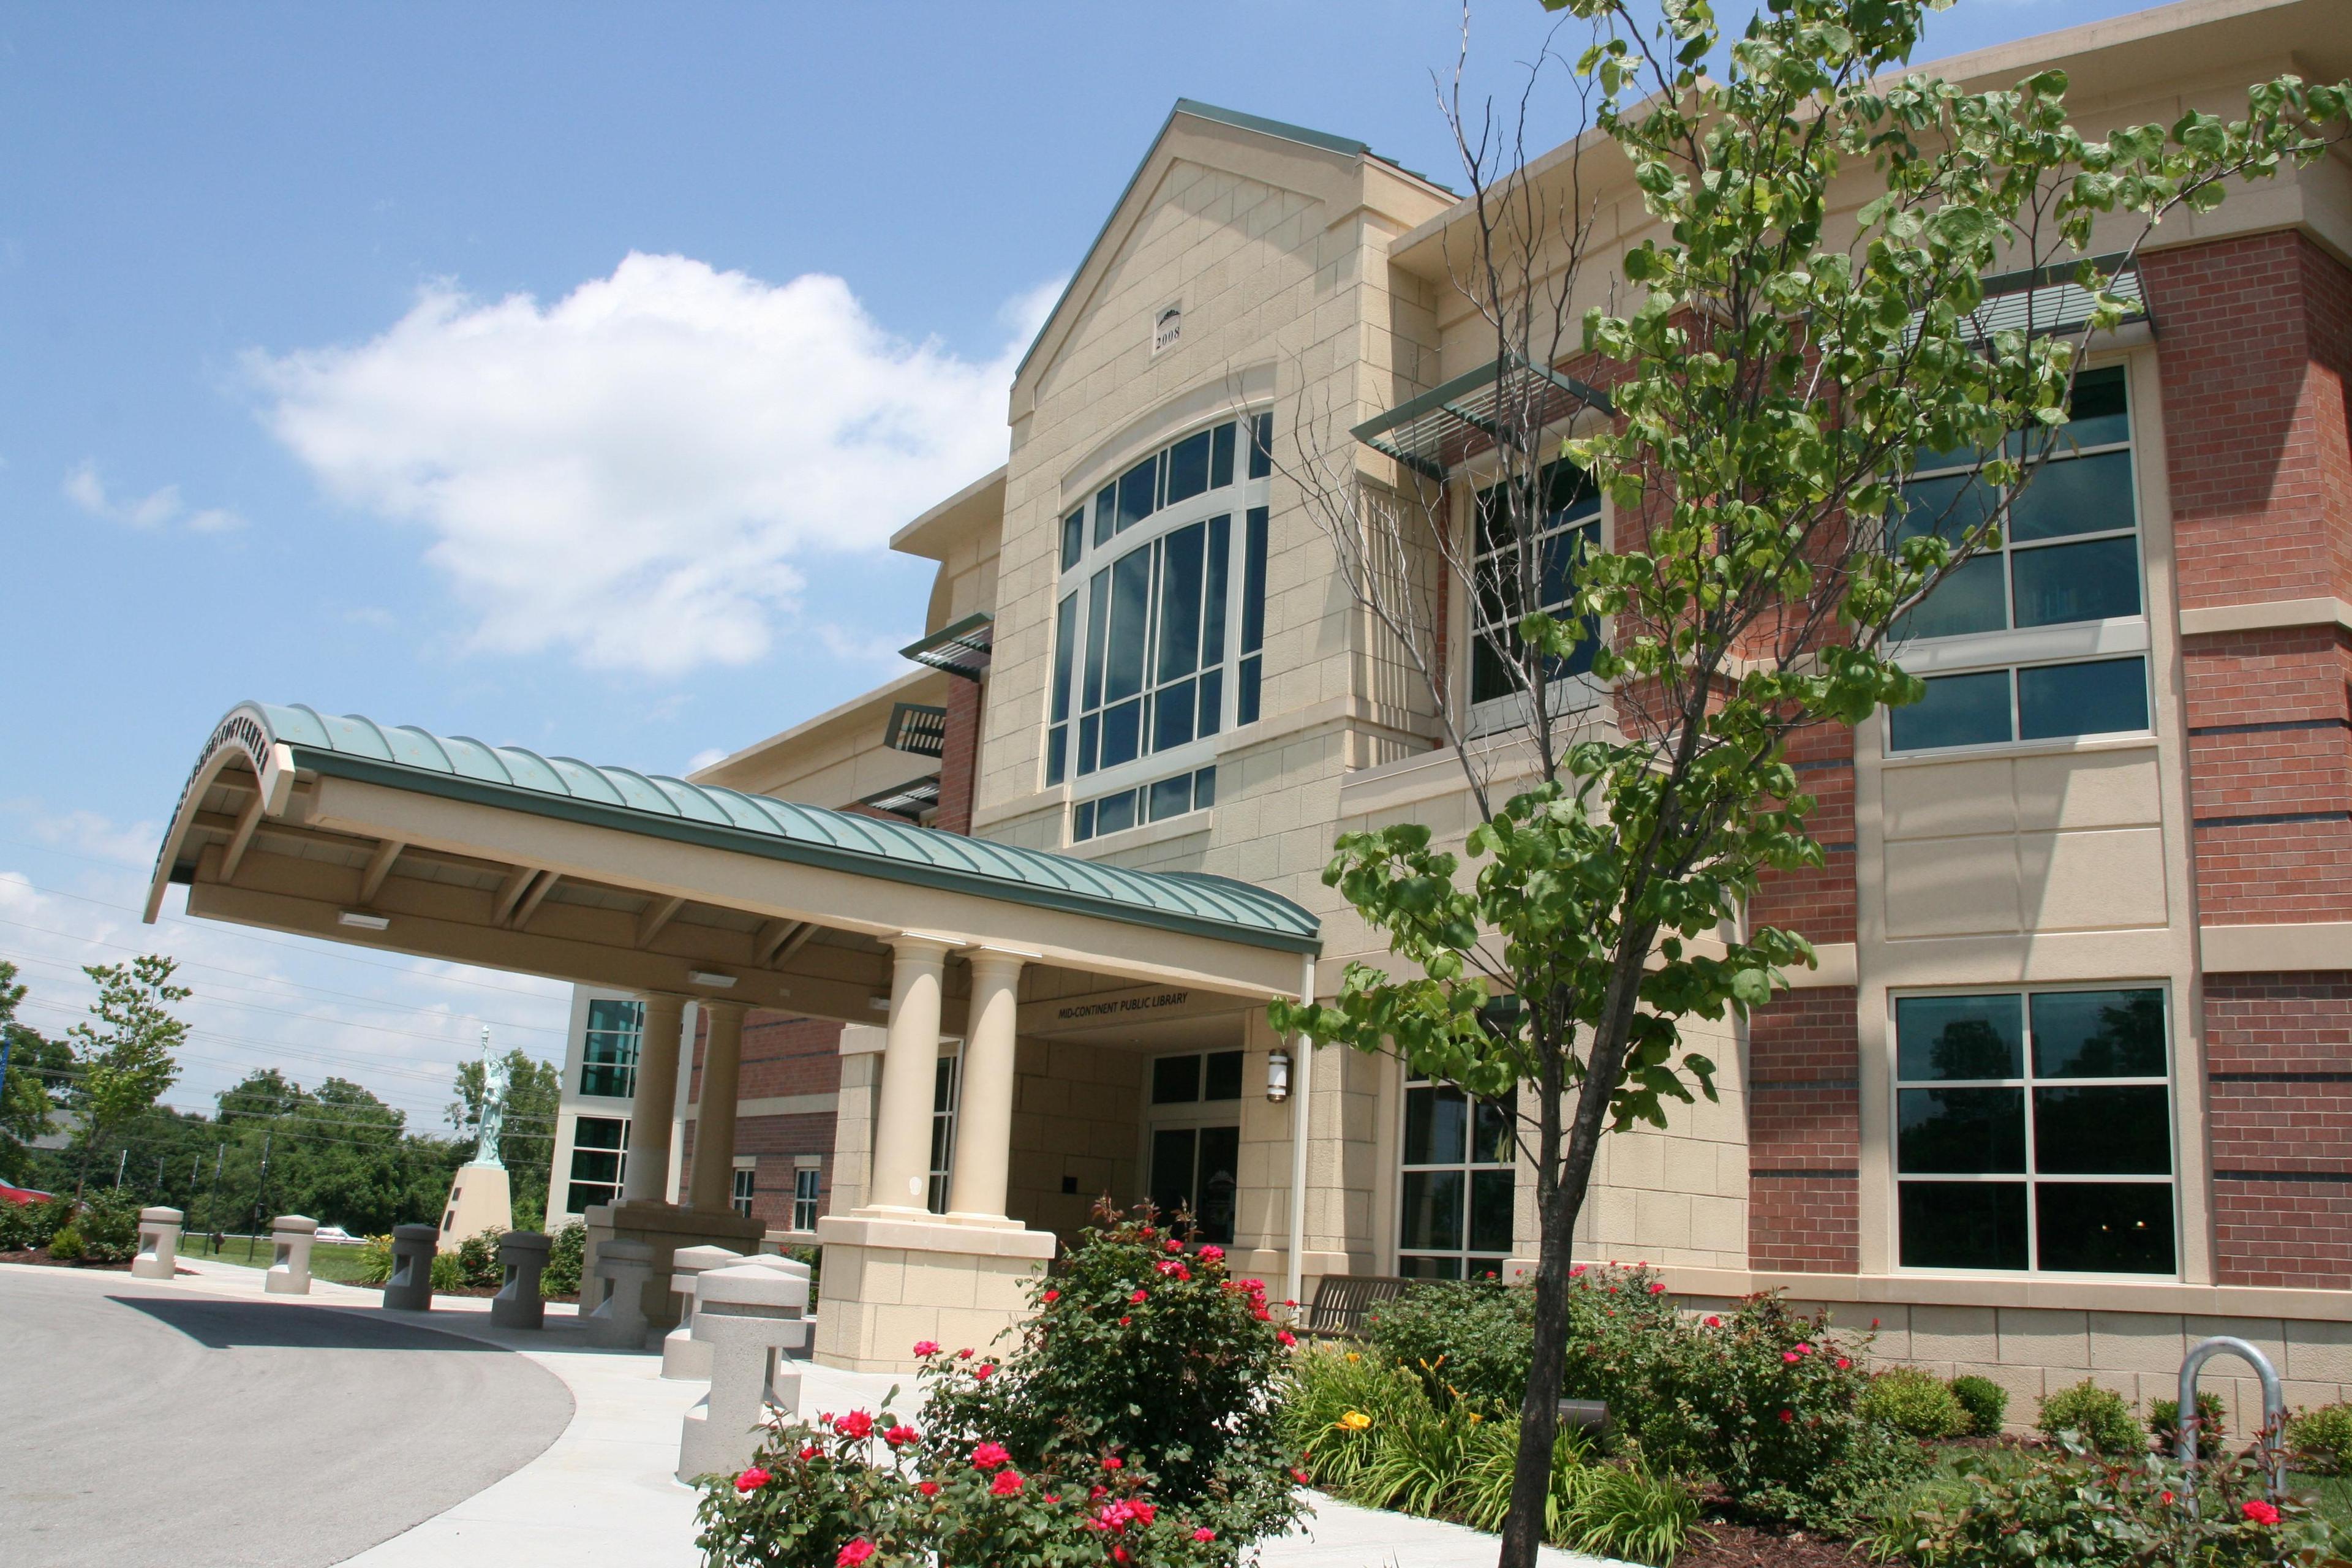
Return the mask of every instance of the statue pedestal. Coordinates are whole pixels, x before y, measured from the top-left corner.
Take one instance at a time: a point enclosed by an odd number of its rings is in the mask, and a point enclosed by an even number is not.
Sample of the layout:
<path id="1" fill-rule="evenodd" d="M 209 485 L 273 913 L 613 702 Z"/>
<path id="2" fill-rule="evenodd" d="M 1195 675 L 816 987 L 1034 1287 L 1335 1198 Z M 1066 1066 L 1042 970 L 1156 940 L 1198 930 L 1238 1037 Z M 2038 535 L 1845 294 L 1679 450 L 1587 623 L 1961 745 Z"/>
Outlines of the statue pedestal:
<path id="1" fill-rule="evenodd" d="M 594 1276 L 599 1251 L 609 1240 L 625 1239 L 646 1243 L 653 1250 L 653 1275 L 646 1285 L 643 1310 L 649 1326 L 666 1332 L 679 1322 L 679 1308 L 672 1293 L 673 1255 L 680 1247 L 718 1246 L 745 1256 L 758 1249 L 763 1236 L 763 1223 L 728 1211 L 714 1215 L 659 1203 L 639 1201 L 590 1207 L 583 1217 L 586 1228 L 583 1281 Z"/>
<path id="2" fill-rule="evenodd" d="M 501 1166 L 469 1163 L 456 1173 L 441 1222 L 437 1248 L 444 1252 L 456 1250 L 465 1239 L 487 1229 L 502 1234 L 513 1228 L 509 1173 Z"/>

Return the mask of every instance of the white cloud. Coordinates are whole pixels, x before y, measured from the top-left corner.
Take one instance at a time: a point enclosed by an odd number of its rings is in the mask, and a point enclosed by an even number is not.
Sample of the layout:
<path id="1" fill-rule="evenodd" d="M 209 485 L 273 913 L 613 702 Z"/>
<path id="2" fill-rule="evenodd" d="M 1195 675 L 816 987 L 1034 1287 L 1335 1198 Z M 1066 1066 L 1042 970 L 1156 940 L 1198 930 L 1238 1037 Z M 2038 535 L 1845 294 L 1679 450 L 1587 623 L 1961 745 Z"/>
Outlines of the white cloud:
<path id="1" fill-rule="evenodd" d="M 685 771 L 688 775 L 718 763 L 730 753 L 722 748 L 713 747 L 698 752 L 689 759 Z"/>
<path id="2" fill-rule="evenodd" d="M 1009 307 L 1010 345 L 983 363 L 885 331 L 838 278 L 811 273 L 777 286 L 684 257 L 636 255 L 551 305 L 520 295 L 488 303 L 436 285 L 392 328 L 362 344 L 249 357 L 268 397 L 267 425 L 334 496 L 364 511 L 425 527 L 434 538 L 426 558 L 448 578 L 473 616 L 473 647 L 509 654 L 565 649 L 588 667 L 665 675 L 761 658 L 803 596 L 813 559 L 833 551 L 878 551 L 895 527 L 1003 459 L 1005 396 L 1016 358 L 1055 295 L 1048 288 Z"/>
<path id="3" fill-rule="evenodd" d="M 176 485 L 166 485 L 136 499 L 110 497 L 92 460 L 86 460 L 68 474 L 61 488 L 67 499 L 86 513 L 142 531 L 153 531 L 178 521 L 192 531 L 205 533 L 231 531 L 245 527 L 245 520 L 231 510 L 214 507 L 189 512 Z"/>

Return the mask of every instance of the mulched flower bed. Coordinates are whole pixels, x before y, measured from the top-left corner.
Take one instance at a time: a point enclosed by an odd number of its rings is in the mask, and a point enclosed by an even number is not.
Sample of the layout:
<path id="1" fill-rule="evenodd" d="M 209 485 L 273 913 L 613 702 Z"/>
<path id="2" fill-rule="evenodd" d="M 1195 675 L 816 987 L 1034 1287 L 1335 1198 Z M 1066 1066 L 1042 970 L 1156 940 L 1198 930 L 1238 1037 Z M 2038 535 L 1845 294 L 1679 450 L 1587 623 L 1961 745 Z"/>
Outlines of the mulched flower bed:
<path id="1" fill-rule="evenodd" d="M 50 1257 L 45 1248 L 18 1250 L 0 1250 L 0 1264 L 16 1264 L 68 1268 L 86 1268 L 128 1272 L 131 1267 L 130 1260 L 115 1263 L 102 1263 L 76 1260 L 57 1259 Z"/>
<path id="2" fill-rule="evenodd" d="M 1712 1521 L 1698 1526 L 1691 1541 L 1674 1559 L 1674 1568 L 1878 1568 L 1872 1559 L 1848 1544 L 1801 1532 L 1777 1533 L 1742 1524 Z"/>

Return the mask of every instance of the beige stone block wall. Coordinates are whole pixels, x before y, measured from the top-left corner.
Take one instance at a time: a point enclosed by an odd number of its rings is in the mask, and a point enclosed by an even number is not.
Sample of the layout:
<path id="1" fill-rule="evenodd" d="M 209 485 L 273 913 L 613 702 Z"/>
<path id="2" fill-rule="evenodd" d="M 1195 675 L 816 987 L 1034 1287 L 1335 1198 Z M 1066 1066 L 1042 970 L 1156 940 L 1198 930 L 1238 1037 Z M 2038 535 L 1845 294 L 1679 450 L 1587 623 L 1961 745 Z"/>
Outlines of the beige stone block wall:
<path id="1" fill-rule="evenodd" d="M 874 1121 L 883 1057 L 877 1051 L 843 1056 L 835 1128 L 835 1155 L 827 1213 L 845 1215 L 863 1204 L 870 1174 Z"/>
<path id="2" fill-rule="evenodd" d="M 821 1364 L 852 1371 L 912 1373 L 919 1364 L 910 1347 L 926 1339 L 951 1349 L 967 1346 L 1000 1355 L 1010 1344 L 1009 1331 L 1027 1316 L 1027 1288 L 1045 1269 L 1041 1261 L 973 1254 L 919 1251 L 828 1242 L 813 1358 Z"/>
<path id="3" fill-rule="evenodd" d="M 1141 1196 L 1141 1173 L 1138 1170 L 1144 1058 L 1140 1053 L 1069 1041 L 1024 1038 L 1019 1042 L 1008 1203 L 1010 1215 L 1034 1229 L 1049 1231 L 1067 1241 L 1086 1224 L 1094 1201 L 1106 1192 L 1123 1205 Z M 1076 1179 L 1074 1194 L 1062 1191 L 1065 1175 Z"/>

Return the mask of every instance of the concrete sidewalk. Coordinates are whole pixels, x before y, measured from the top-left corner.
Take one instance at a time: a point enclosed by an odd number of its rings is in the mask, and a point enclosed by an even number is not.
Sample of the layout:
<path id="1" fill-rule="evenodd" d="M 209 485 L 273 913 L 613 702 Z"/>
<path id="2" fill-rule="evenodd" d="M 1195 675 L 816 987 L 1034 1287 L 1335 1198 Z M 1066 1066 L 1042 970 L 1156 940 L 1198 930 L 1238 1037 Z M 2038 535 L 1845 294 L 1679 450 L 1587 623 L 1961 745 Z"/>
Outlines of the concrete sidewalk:
<path id="1" fill-rule="evenodd" d="M 530 1360 L 560 1379 L 574 1398 L 574 1415 L 561 1436 L 539 1456 L 469 1499 L 346 1562 L 357 1568 L 697 1568 L 702 1560 L 693 1546 L 696 1493 L 673 1479 L 681 1418 L 704 1392 L 700 1383 L 663 1382 L 657 1354 L 600 1351 L 583 1344 L 572 1308 L 551 1303 L 544 1330 L 536 1333 L 496 1329 L 482 1299 L 438 1298 L 432 1312 L 386 1312 L 377 1292 L 319 1281 L 310 1298 L 272 1298 L 375 1315 L 500 1346 Z M 1314 1513 L 1297 1531 L 1263 1544 L 1255 1557 L 1261 1568 L 1486 1568 L 1496 1560 L 1496 1539 L 1454 1525 L 1361 1508 L 1309 1492 Z M 878 1407 L 895 1383 L 900 1414 L 910 1415 L 919 1400 L 913 1379 L 808 1366 L 804 1369 L 801 1415 Z M 261 1270 L 184 1257 L 181 1288 L 211 1294 L 262 1296 Z M 1540 1557 L 1547 1568 L 1624 1568 L 1608 1561 L 1546 1548 Z"/>

